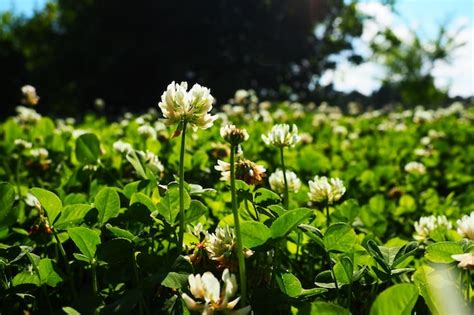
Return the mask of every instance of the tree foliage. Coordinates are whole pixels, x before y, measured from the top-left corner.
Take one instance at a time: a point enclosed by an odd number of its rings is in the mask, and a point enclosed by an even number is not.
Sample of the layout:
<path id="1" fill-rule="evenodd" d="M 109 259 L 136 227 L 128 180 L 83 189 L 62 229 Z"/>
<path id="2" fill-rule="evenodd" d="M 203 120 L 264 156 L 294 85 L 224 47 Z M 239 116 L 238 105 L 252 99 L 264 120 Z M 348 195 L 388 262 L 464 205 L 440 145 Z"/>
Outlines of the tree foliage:
<path id="1" fill-rule="evenodd" d="M 291 96 L 308 99 L 322 93 L 315 84 L 321 72 L 336 65 L 327 56 L 346 50 L 352 51 L 351 38 L 359 36 L 362 31 L 361 19 L 356 13 L 355 2 L 348 4 L 341 0 L 308 0 L 302 1 L 276 0 L 256 1 L 252 0 L 234 1 L 225 0 L 195 1 L 162 1 L 142 0 L 125 6 L 112 0 L 58 0 L 28 19 L 5 14 L 0 25 L 1 63 L 7 65 L 1 82 L 8 92 L 0 101 L 11 107 L 18 99 L 16 92 L 22 84 L 31 83 L 41 91 L 42 102 L 63 113 L 73 113 L 78 107 L 91 106 L 95 98 L 102 98 L 113 106 L 134 108 L 154 106 L 159 98 L 160 92 L 172 80 L 196 81 L 211 87 L 219 101 L 225 102 L 237 88 L 255 88 L 270 98 Z M 320 30 L 316 35 L 315 26 Z"/>

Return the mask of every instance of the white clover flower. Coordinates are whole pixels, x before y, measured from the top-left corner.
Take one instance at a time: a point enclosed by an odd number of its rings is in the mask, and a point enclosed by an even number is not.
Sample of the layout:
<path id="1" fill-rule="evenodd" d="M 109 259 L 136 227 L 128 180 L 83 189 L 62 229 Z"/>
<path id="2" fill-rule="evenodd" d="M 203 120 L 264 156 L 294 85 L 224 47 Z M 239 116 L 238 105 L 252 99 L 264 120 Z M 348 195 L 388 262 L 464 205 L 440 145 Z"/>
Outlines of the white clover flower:
<path id="1" fill-rule="evenodd" d="M 280 194 L 284 193 L 285 187 L 283 173 L 283 171 L 278 169 L 273 173 L 269 176 L 269 182 L 271 189 L 275 191 Z M 288 185 L 288 190 L 292 192 L 298 192 L 301 186 L 301 181 L 294 172 L 287 170 L 285 171 Z"/>
<path id="2" fill-rule="evenodd" d="M 428 137 L 432 139 L 439 139 L 445 137 L 446 135 L 443 131 L 439 131 L 432 129 L 431 128 L 428 132 Z"/>
<path id="3" fill-rule="evenodd" d="M 406 124 L 402 123 L 399 123 L 394 126 L 394 130 L 399 132 L 404 131 L 408 130 L 407 129 L 407 128 Z"/>
<path id="4" fill-rule="evenodd" d="M 209 233 L 204 228 L 202 224 L 202 223 L 198 222 L 195 226 L 188 225 L 188 232 L 193 235 L 197 238 L 200 239 L 202 232 L 205 236 L 207 240 Z"/>
<path id="5" fill-rule="evenodd" d="M 22 123 L 32 123 L 36 122 L 42 118 L 43 117 L 39 114 L 33 109 L 28 108 L 23 106 L 18 106 L 17 105 L 16 110 L 18 114 L 16 117 L 16 120 Z"/>
<path id="6" fill-rule="evenodd" d="M 217 163 L 218 163 L 214 168 L 221 173 L 221 177 L 220 180 L 223 181 L 230 181 L 230 163 L 225 162 L 221 160 L 218 160 Z"/>
<path id="7" fill-rule="evenodd" d="M 418 108 L 415 112 L 413 118 L 413 122 L 416 123 L 430 122 L 434 120 L 435 119 L 434 115 L 432 111 L 428 111 L 421 108 Z"/>
<path id="8" fill-rule="evenodd" d="M 33 86 L 29 85 L 24 85 L 21 89 L 22 95 L 23 93 L 23 97 L 22 101 L 24 104 L 33 106 L 38 104 L 40 97 L 37 95 L 36 90 Z"/>
<path id="9" fill-rule="evenodd" d="M 127 119 L 123 119 L 120 121 L 120 125 L 123 127 L 127 127 L 129 125 L 130 121 Z"/>
<path id="10" fill-rule="evenodd" d="M 202 312 L 200 314 L 211 315 L 218 311 L 223 311 L 232 314 L 248 314 L 251 309 L 250 305 L 235 311 L 233 310 L 240 299 L 240 296 L 232 300 L 237 291 L 237 283 L 235 275 L 231 274 L 228 269 L 225 269 L 222 275 L 223 286 L 222 290 L 218 279 L 210 272 L 206 272 L 202 275 L 189 275 L 188 279 L 190 291 L 194 298 L 192 298 L 185 293 L 182 294 L 182 297 L 189 310 Z"/>
<path id="11" fill-rule="evenodd" d="M 156 121 L 154 124 L 154 129 L 159 132 L 160 131 L 165 131 L 167 128 L 165 124 L 161 121 Z"/>
<path id="12" fill-rule="evenodd" d="M 49 153 L 47 149 L 43 148 L 38 148 L 36 149 L 32 149 L 30 152 L 31 156 L 36 157 L 34 158 L 38 158 L 41 160 L 47 159 L 49 155 Z"/>
<path id="13" fill-rule="evenodd" d="M 430 151 L 423 148 L 418 148 L 414 150 L 414 153 L 415 155 L 425 157 L 430 155 L 431 154 Z"/>
<path id="14" fill-rule="evenodd" d="M 235 175 L 236 179 L 242 180 L 249 184 L 256 184 L 260 183 L 265 175 L 266 170 L 264 167 L 246 159 L 239 159 L 235 164 Z M 214 167 L 217 171 L 221 172 L 221 181 L 230 181 L 230 170 L 231 166 L 230 163 L 225 162 L 221 160 L 216 161 L 219 164 Z"/>
<path id="15" fill-rule="evenodd" d="M 450 256 L 455 260 L 459 262 L 458 267 L 462 269 L 474 269 L 474 253 L 469 253 L 454 255 Z"/>
<path id="16" fill-rule="evenodd" d="M 247 97 L 249 97 L 249 92 L 246 90 L 242 89 L 235 91 L 234 99 L 235 103 L 239 103 L 239 104 L 244 102 Z"/>
<path id="17" fill-rule="evenodd" d="M 411 174 L 422 175 L 426 173 L 426 168 L 422 163 L 414 161 L 407 163 L 404 168 L 405 171 Z"/>
<path id="18" fill-rule="evenodd" d="M 280 121 L 286 121 L 288 119 L 288 115 L 286 111 L 281 108 L 279 108 L 274 111 L 273 115 L 275 119 L 275 120 Z"/>
<path id="19" fill-rule="evenodd" d="M 14 143 L 15 145 L 16 146 L 21 149 L 28 149 L 32 148 L 32 143 L 22 139 L 15 139 Z"/>
<path id="20" fill-rule="evenodd" d="M 206 247 L 210 259 L 215 260 L 220 260 L 224 258 L 229 258 L 232 254 L 233 250 L 236 245 L 236 242 L 234 230 L 227 225 L 223 228 L 216 228 L 215 233 L 210 233 L 208 239 L 208 243 Z"/>
<path id="21" fill-rule="evenodd" d="M 436 229 L 441 227 L 445 227 L 447 229 L 451 229 L 452 225 L 444 215 L 439 216 L 431 216 L 421 217 L 418 221 L 414 223 L 414 227 L 416 232 L 413 238 L 419 241 L 423 241 L 429 238 L 431 232 Z"/>
<path id="22" fill-rule="evenodd" d="M 464 238 L 474 241 L 474 211 L 469 215 L 465 215 L 459 220 L 457 222 L 458 227 L 457 232 Z"/>
<path id="23" fill-rule="evenodd" d="M 94 101 L 94 105 L 96 109 L 101 110 L 103 110 L 105 107 L 105 101 L 101 98 L 96 98 Z"/>
<path id="24" fill-rule="evenodd" d="M 263 110 L 268 111 L 272 106 L 272 104 L 268 101 L 264 101 L 260 103 L 259 104 L 258 106 L 260 110 Z"/>
<path id="25" fill-rule="evenodd" d="M 268 145 L 274 145 L 278 147 L 288 147 L 293 146 L 300 141 L 300 136 L 298 135 L 298 131 L 297 126 L 293 124 L 291 128 L 289 124 L 278 124 L 273 126 L 270 132 L 266 135 L 262 135 L 262 140 Z"/>
<path id="26" fill-rule="evenodd" d="M 133 150 L 133 149 L 132 145 L 121 140 L 119 140 L 113 143 L 113 149 L 118 152 L 121 153 L 125 153 L 125 154 Z"/>
<path id="27" fill-rule="evenodd" d="M 40 207 L 41 209 L 41 205 L 39 201 L 32 193 L 28 192 L 24 199 L 25 202 L 28 206 L 33 207 Z"/>
<path id="28" fill-rule="evenodd" d="M 184 120 L 192 127 L 206 129 L 212 126 L 214 121 L 218 117 L 209 115 L 214 99 L 209 89 L 196 84 L 187 92 L 188 84 L 185 82 L 178 84 L 173 81 L 167 88 L 167 90 L 162 94 L 159 106 L 163 113 L 163 116 L 168 119 L 168 122 L 172 124 L 179 123 Z"/>
<path id="29" fill-rule="evenodd" d="M 147 166 L 155 173 L 160 174 L 164 171 L 164 167 L 160 161 L 157 155 L 156 156 L 153 152 L 147 151 L 145 152 L 141 151 L 136 152 L 139 153 L 144 159 Z"/>
<path id="30" fill-rule="evenodd" d="M 424 136 L 426 137 L 422 137 L 420 140 L 420 143 L 425 146 L 428 146 L 431 142 L 431 138 L 427 136 Z"/>
<path id="31" fill-rule="evenodd" d="M 347 128 L 345 126 L 339 125 L 337 125 L 333 127 L 332 132 L 339 135 L 343 135 L 343 136 L 347 134 L 348 132 Z"/>
<path id="32" fill-rule="evenodd" d="M 324 176 L 320 177 L 315 175 L 314 181 L 309 181 L 309 188 L 310 190 L 308 194 L 310 200 L 314 202 L 327 202 L 328 204 L 332 204 L 337 201 L 343 196 L 346 191 L 346 189 L 342 181 L 338 178 L 328 178 Z"/>
<path id="33" fill-rule="evenodd" d="M 246 130 L 242 128 L 238 128 L 234 125 L 230 124 L 227 124 L 220 129 L 220 135 L 228 142 L 233 145 L 237 145 L 247 140 L 248 140 L 249 136 Z"/>
<path id="34" fill-rule="evenodd" d="M 156 139 L 157 134 L 154 128 L 148 125 L 143 125 L 138 128 L 138 133 L 142 136 L 146 138 L 149 138 Z"/>

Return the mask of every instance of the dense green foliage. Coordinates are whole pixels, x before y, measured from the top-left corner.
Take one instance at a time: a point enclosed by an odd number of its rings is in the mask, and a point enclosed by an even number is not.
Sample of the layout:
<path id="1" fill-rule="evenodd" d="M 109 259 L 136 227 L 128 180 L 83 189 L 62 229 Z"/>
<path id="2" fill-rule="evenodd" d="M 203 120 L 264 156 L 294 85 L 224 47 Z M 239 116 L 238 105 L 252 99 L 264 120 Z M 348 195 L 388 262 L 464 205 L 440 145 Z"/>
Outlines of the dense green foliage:
<path id="1" fill-rule="evenodd" d="M 457 267 L 452 255 L 473 252 L 472 238 L 456 230 L 459 219 L 474 210 L 474 110 L 457 105 L 435 111 L 413 110 L 394 113 L 370 112 L 362 114 L 344 115 L 335 107 L 282 103 L 249 103 L 225 108 L 212 128 L 187 132 L 185 161 L 185 222 L 189 229 L 184 237 L 186 258 L 176 251 L 179 204 L 178 184 L 180 142 L 174 127 L 166 126 L 155 110 L 140 116 L 128 115 L 118 122 L 109 122 L 104 117 L 86 116 L 80 124 L 70 120 L 53 120 L 24 109 L 18 116 L 5 119 L 0 125 L 0 309 L 6 315 L 29 311 L 33 313 L 102 314 L 141 314 L 188 313 L 181 293 L 189 294 L 188 275 L 211 271 L 219 279 L 225 267 L 235 274 L 239 272 L 234 245 L 217 259 L 208 252 L 212 241 L 198 230 L 213 233 L 217 227 L 233 226 L 229 186 L 214 167 L 219 159 L 228 161 L 229 147 L 219 134 L 219 126 L 227 120 L 247 130 L 250 138 L 241 145 L 245 158 L 265 167 L 268 175 L 256 185 L 243 175 L 236 183 L 243 242 L 246 253 L 248 303 L 256 314 L 407 314 L 446 313 L 446 301 L 436 292 L 439 282 L 448 289 L 461 312 L 472 298 L 470 273 Z M 286 168 L 296 173 L 302 184 L 298 192 L 289 192 L 289 207 L 285 209 L 282 197 L 268 182 L 269 175 L 281 167 L 279 150 L 265 145 L 261 137 L 277 123 L 297 124 L 301 142 L 283 151 Z M 326 226 L 325 205 L 310 202 L 308 182 L 316 175 L 340 178 L 347 190 L 341 199 L 328 206 L 330 227 Z M 415 230 L 414 225 L 423 216 L 446 216 L 448 223 Z M 407 172 L 405 166 L 412 161 L 422 162 L 426 171 Z M 452 271 L 452 277 L 442 277 Z"/>

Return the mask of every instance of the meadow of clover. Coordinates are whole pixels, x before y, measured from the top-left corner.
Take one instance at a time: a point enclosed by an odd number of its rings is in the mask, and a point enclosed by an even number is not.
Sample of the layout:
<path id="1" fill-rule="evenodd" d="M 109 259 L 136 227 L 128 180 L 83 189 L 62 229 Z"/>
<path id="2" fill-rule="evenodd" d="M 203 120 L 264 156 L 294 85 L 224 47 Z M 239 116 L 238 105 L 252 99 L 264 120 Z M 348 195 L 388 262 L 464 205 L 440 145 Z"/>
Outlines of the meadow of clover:
<path id="1" fill-rule="evenodd" d="M 472 285 L 474 260 L 474 108 L 458 103 L 437 110 L 361 111 L 354 102 L 346 113 L 328 104 L 271 103 L 257 98 L 253 91 L 238 90 L 227 105 L 216 106 L 211 90 L 198 84 L 170 83 L 153 109 L 141 115 L 127 113 L 117 121 L 89 113 L 80 120 L 51 118 L 39 114 L 41 106 L 33 86 L 23 87 L 25 106 L 17 107 L 17 115 L 0 120 L 0 314 L 404 314 L 470 314 L 473 303 Z"/>

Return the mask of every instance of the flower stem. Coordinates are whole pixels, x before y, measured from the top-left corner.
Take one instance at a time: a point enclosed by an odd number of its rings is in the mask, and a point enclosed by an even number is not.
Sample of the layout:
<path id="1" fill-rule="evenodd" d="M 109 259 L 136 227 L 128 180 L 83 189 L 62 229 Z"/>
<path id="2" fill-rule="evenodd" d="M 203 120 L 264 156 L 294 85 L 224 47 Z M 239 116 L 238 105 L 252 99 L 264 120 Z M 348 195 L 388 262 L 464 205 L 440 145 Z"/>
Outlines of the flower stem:
<path id="1" fill-rule="evenodd" d="M 22 200 L 21 186 L 20 181 L 20 175 L 21 157 L 19 157 L 17 163 L 15 172 L 15 176 L 18 193 L 18 196 L 19 200 Z"/>
<path id="2" fill-rule="evenodd" d="M 328 229 L 330 225 L 330 216 L 329 209 L 329 205 L 326 205 L 326 224 Z"/>
<path id="3" fill-rule="evenodd" d="M 40 289 L 41 287 L 41 291 L 45 297 L 48 307 L 50 314 L 53 314 L 53 311 L 49 296 L 47 290 L 45 286 L 43 286 L 41 275 L 39 271 L 38 267 L 35 261 L 29 252 L 26 253 L 26 254 L 29 260 L 32 265 L 35 272 L 38 278 Z"/>
<path id="4" fill-rule="evenodd" d="M 186 128 L 187 124 L 186 120 L 182 120 L 182 129 L 180 154 L 179 175 L 179 224 L 178 247 L 178 256 L 182 252 L 183 246 L 184 231 L 185 227 L 184 218 L 184 162 L 185 146 L 185 142 Z"/>
<path id="5" fill-rule="evenodd" d="M 91 265 L 92 281 L 92 288 L 95 296 L 97 296 L 98 292 L 97 276 L 96 269 L 96 262 L 94 261 L 92 261 L 90 265 Z"/>
<path id="6" fill-rule="evenodd" d="M 232 203 L 232 207 L 234 222 L 235 231 L 237 242 L 237 254 L 239 265 L 239 271 L 241 291 L 241 305 L 244 306 L 246 305 L 247 296 L 246 287 L 246 277 L 245 260 L 243 250 L 241 234 L 240 227 L 240 221 L 237 206 L 237 200 L 235 184 L 235 152 L 236 148 L 233 144 L 231 147 L 230 164 L 230 173 Z"/>
<path id="7" fill-rule="evenodd" d="M 470 307 L 471 304 L 471 295 L 470 291 L 471 287 L 471 272 L 470 270 L 466 270 L 467 280 L 466 297 L 467 302 Z"/>
<path id="8" fill-rule="evenodd" d="M 333 279 L 334 277 L 335 290 L 336 288 L 337 302 L 339 299 L 339 289 L 336 276 L 334 271 L 331 259 L 330 254 L 331 253 L 327 252 L 327 258 L 329 266 Z"/>
<path id="9" fill-rule="evenodd" d="M 283 153 L 284 148 L 282 146 L 280 149 L 280 156 L 281 162 L 285 188 L 284 193 L 284 206 L 287 211 L 289 207 L 289 197 L 288 184 L 286 174 L 286 170 L 284 160 L 284 151 Z"/>
<path id="10" fill-rule="evenodd" d="M 70 284 L 72 293 L 74 298 L 77 298 L 77 292 L 75 288 L 74 280 L 73 275 L 70 269 L 69 262 L 67 258 L 67 255 L 64 248 L 61 243 L 57 234 L 55 230 L 53 228 L 53 235 L 57 243 L 57 247 L 58 247 L 65 264 L 66 271 L 68 275 L 70 278 Z"/>

